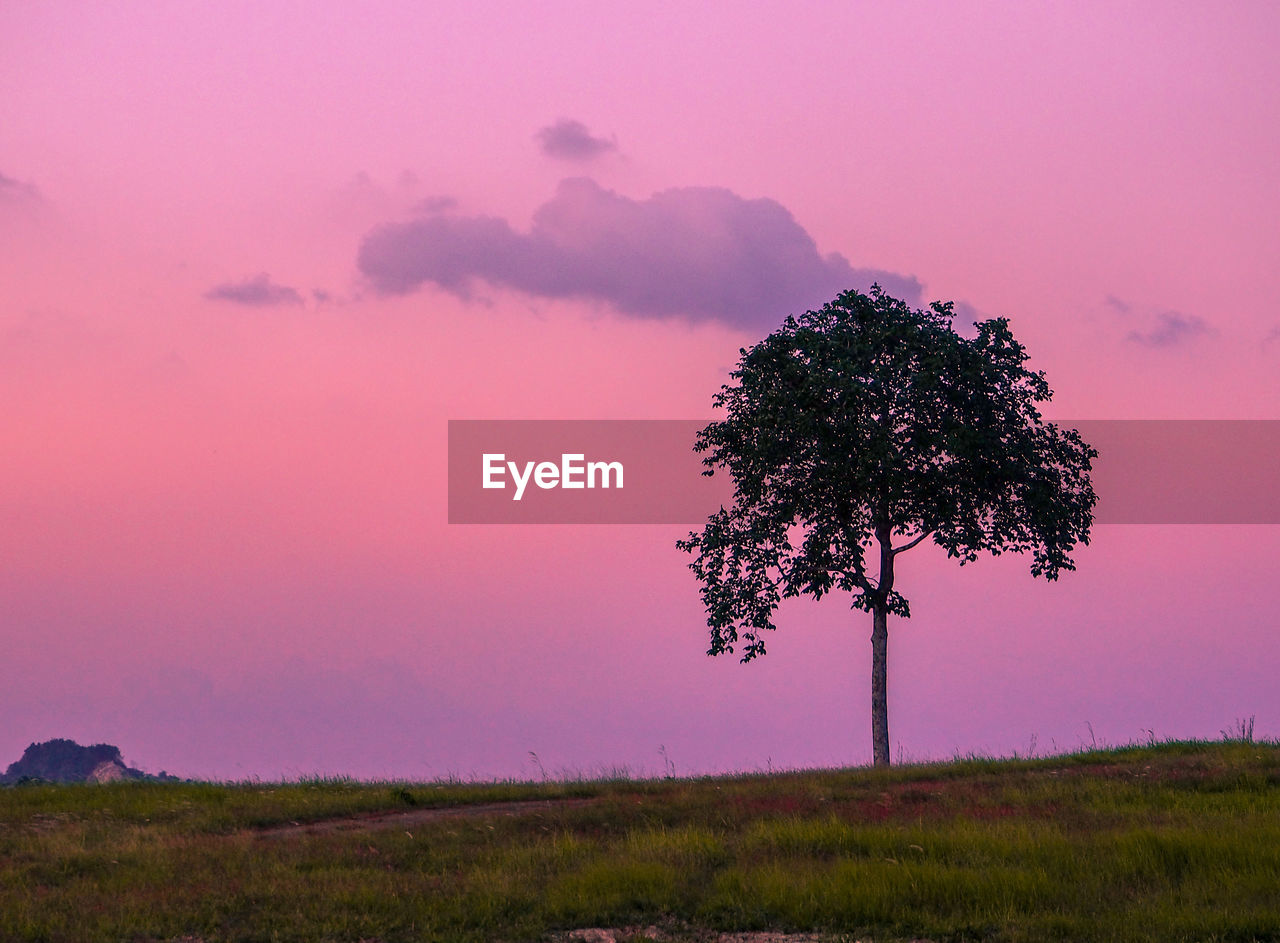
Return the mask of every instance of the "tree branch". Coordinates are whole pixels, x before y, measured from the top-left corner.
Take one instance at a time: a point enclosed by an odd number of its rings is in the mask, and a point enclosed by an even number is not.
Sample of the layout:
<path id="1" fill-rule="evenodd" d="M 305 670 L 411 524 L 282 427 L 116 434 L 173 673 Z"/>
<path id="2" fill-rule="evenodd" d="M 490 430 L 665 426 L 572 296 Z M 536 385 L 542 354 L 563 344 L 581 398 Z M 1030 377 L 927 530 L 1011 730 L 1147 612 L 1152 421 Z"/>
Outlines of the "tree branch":
<path id="1" fill-rule="evenodd" d="M 855 565 L 853 577 L 855 584 L 868 593 L 875 593 L 879 587 L 872 583 L 862 567 Z"/>
<path id="2" fill-rule="evenodd" d="M 839 505 L 838 510 L 840 521 L 840 533 L 846 545 L 852 546 L 858 544 L 857 533 L 852 521 L 852 512 L 846 502 L 842 500 Z M 849 561 L 852 566 L 855 585 L 859 586 L 864 592 L 871 594 L 878 591 L 879 586 L 871 582 L 862 563 L 854 559 Z"/>
<path id="3" fill-rule="evenodd" d="M 894 555 L 911 549 L 931 535 L 933 531 L 926 531 L 902 546 L 895 548 L 891 548 Z"/>

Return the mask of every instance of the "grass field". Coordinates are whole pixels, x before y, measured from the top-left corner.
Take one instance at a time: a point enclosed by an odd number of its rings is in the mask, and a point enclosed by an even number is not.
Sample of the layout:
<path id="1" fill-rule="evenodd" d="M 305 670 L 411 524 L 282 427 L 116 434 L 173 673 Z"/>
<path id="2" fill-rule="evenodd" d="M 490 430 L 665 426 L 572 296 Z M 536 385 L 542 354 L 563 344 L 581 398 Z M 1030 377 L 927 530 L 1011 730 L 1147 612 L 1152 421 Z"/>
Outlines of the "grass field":
<path id="1" fill-rule="evenodd" d="M 181 784 L 41 785 L 0 789 L 0 941 L 505 941 L 562 939 L 575 927 L 621 928 L 620 940 L 655 926 L 664 939 L 712 940 L 718 931 L 816 931 L 847 940 L 1280 941 L 1280 746 L 1274 743 L 1192 742 L 1077 753 L 1067 756 L 696 779 L 470 784 L 363 783 L 329 779 L 282 784 Z"/>

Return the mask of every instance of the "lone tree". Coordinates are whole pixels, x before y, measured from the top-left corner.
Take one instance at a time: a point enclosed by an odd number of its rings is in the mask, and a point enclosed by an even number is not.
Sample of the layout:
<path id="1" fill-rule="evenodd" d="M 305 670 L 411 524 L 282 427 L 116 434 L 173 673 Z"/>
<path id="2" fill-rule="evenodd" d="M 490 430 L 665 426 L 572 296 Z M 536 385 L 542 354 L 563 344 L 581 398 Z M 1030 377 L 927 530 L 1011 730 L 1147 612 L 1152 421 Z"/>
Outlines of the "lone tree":
<path id="1" fill-rule="evenodd" d="M 772 630 L 779 600 L 804 594 L 819 598 L 836 589 L 852 593 L 852 607 L 872 614 L 872 739 L 876 766 L 890 762 L 886 688 L 888 615 L 910 616 L 907 599 L 895 589 L 896 556 L 930 539 L 963 565 L 981 553 L 1031 552 L 1031 574 L 1052 580 L 1074 566 L 1069 554 L 1077 543 L 1088 543 L 1095 497 L 1089 475 L 1096 452 L 1077 433 L 1043 421 L 1036 406 L 1053 395 L 1042 373 L 1026 369 L 1027 356 L 1003 317 L 976 323 L 977 337 L 963 338 L 953 328 L 953 303 L 933 303 L 928 311 L 914 310 L 873 285 L 869 295 L 849 290 L 818 310 L 787 318 L 781 328 L 742 354 L 730 381 L 713 399 L 728 415 L 699 432 L 696 445 L 708 470 L 727 469 L 735 485 L 734 500 L 676 546 L 696 556 L 690 566 L 701 582 L 711 639 L 708 655 L 740 652 L 743 663 L 766 653 L 763 630 Z"/>

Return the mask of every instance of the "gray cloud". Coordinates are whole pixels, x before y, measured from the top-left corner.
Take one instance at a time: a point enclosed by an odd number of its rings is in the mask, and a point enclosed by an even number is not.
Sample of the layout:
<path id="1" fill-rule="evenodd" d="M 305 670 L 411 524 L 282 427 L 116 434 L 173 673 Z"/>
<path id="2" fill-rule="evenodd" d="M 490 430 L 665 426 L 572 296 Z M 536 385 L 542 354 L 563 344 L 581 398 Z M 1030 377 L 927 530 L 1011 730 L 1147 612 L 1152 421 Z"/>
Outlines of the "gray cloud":
<path id="1" fill-rule="evenodd" d="M 1154 327 L 1148 331 L 1129 331 L 1125 337 L 1128 341 L 1155 348 L 1168 348 L 1192 341 L 1197 338 L 1213 334 L 1213 330 L 1203 318 L 1195 315 L 1188 315 L 1175 311 L 1166 311 L 1156 315 Z"/>
<path id="2" fill-rule="evenodd" d="M 555 123 L 539 130 L 536 136 L 544 153 L 552 157 L 568 160 L 581 161 L 590 160 L 603 154 L 618 149 L 615 140 L 593 136 L 585 125 L 579 121 L 562 118 Z"/>
<path id="3" fill-rule="evenodd" d="M 563 180 L 553 198 L 536 210 L 529 233 L 516 232 L 506 220 L 493 217 L 435 216 L 381 226 L 365 236 L 358 254 L 358 268 L 378 291 L 405 294 L 431 283 L 466 298 L 476 280 L 546 298 L 583 298 L 608 302 L 625 314 L 642 317 L 683 317 L 693 320 L 715 320 L 738 327 L 773 327 L 787 315 L 824 303 L 846 288 L 866 289 L 876 281 L 889 293 L 917 305 L 923 288 L 914 277 L 873 269 L 853 268 L 841 254 L 820 255 L 813 239 L 781 204 L 769 199 L 745 199 L 726 189 L 703 187 L 671 189 L 638 201 L 604 189 L 588 178 Z"/>
<path id="4" fill-rule="evenodd" d="M 1131 305 L 1123 299 L 1111 294 L 1107 294 L 1104 299 L 1105 303 L 1116 312 L 1120 314 L 1128 314 L 1131 310 Z"/>
<path id="5" fill-rule="evenodd" d="M 11 203 L 25 203 L 29 204 L 42 203 L 43 199 L 38 189 L 32 184 L 20 181 L 0 173 L 0 201 Z"/>
<path id="6" fill-rule="evenodd" d="M 238 282 L 219 284 L 206 291 L 203 297 L 214 300 L 226 301 L 247 306 L 299 305 L 303 303 L 303 299 L 299 292 L 291 287 L 273 283 L 265 272 Z"/>
<path id="7" fill-rule="evenodd" d="M 23 181 L 0 173 L 0 213 L 8 224 L 34 225 L 41 226 L 54 220 L 55 207 L 33 183 Z"/>
<path id="8" fill-rule="evenodd" d="M 458 206 L 456 198 L 445 195 L 439 195 L 422 199 L 415 203 L 411 208 L 414 212 L 422 214 L 430 214 L 446 212 L 454 209 Z"/>

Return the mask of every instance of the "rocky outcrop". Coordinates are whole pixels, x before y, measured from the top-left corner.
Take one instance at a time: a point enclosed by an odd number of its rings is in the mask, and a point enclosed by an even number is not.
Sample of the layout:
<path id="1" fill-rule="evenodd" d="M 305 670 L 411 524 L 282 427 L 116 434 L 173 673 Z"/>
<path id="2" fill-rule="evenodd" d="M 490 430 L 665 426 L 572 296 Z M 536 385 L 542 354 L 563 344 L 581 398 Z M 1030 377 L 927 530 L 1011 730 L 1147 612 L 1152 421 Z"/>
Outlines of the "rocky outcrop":
<path id="1" fill-rule="evenodd" d="M 83 746 L 69 739 L 56 739 L 29 745 L 19 760 L 11 764 L 0 779 L 3 784 L 37 781 L 66 783 L 75 782 L 105 783 L 126 780 L 151 780 L 159 778 L 171 779 L 167 776 L 154 777 L 126 765 L 117 746 L 106 744 Z"/>
<path id="2" fill-rule="evenodd" d="M 114 760 L 108 760 L 100 764 L 92 770 L 86 778 L 86 782 L 97 783 L 105 783 L 119 781 L 133 777 L 129 775 L 130 771 L 121 763 Z"/>

